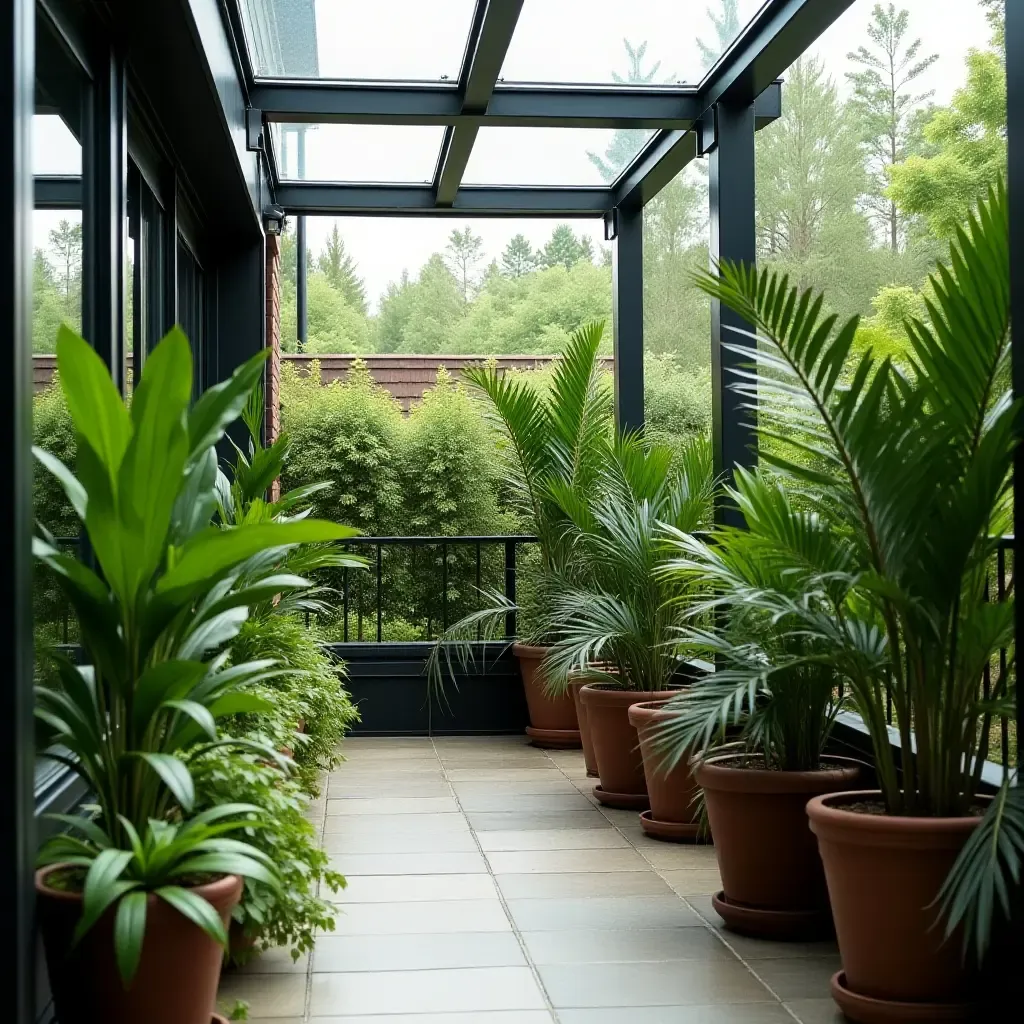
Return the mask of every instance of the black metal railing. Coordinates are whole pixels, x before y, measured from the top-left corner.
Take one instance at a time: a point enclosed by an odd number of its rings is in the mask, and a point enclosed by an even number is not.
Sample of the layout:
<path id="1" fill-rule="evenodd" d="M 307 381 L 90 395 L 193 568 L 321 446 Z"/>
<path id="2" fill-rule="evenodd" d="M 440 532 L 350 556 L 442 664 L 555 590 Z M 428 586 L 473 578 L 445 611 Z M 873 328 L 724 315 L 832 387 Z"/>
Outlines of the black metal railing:
<path id="1" fill-rule="evenodd" d="M 502 535 L 416 536 L 359 536 L 341 543 L 346 551 L 366 555 L 367 570 L 340 569 L 340 580 L 333 579 L 329 572 L 322 581 L 340 592 L 340 613 L 336 621 L 327 624 L 343 642 L 384 642 L 389 613 L 405 623 L 403 612 L 408 611 L 415 623 L 422 623 L 421 636 L 401 638 L 431 640 L 465 615 L 486 607 L 485 587 L 499 591 L 511 606 L 516 603 L 520 565 L 517 552 L 521 545 L 536 545 L 538 538 L 532 535 Z M 518 634 L 517 612 L 511 608 L 504 615 L 504 637 L 511 639 Z M 482 623 L 477 624 L 477 640 L 484 640 Z M 405 600 L 395 593 L 405 587 Z M 371 580 L 371 593 L 367 596 L 367 580 Z M 368 619 L 372 629 L 364 629 Z"/>

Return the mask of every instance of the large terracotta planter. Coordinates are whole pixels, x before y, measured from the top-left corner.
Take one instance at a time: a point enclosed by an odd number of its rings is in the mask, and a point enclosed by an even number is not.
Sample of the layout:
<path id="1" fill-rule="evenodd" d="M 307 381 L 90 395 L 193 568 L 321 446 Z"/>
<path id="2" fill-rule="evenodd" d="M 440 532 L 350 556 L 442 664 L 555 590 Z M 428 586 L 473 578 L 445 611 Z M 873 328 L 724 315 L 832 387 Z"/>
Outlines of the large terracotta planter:
<path id="1" fill-rule="evenodd" d="M 224 951 L 197 926 L 153 894 L 148 897 L 145 935 L 138 971 L 130 987 L 125 989 L 116 966 L 113 937 L 115 911 L 109 910 L 76 946 L 72 938 L 82 911 L 82 895 L 49 888 L 45 880 L 59 865 L 38 870 L 36 880 L 39 917 L 57 1018 L 65 1024 L 211 1024 Z M 192 889 L 212 904 L 227 927 L 232 910 L 242 895 L 242 880 L 237 876 L 227 876 Z"/>
<path id="2" fill-rule="evenodd" d="M 629 723 L 637 730 L 650 808 L 640 814 L 641 824 L 645 832 L 653 838 L 678 842 L 696 840 L 700 832 L 700 810 L 695 800 L 698 790 L 690 762 L 691 753 L 687 752 L 668 772 L 663 765 L 663 756 L 656 748 L 654 739 L 657 726 L 673 717 L 673 713 L 661 706 L 663 702 L 634 703 L 628 710 Z"/>
<path id="3" fill-rule="evenodd" d="M 525 731 L 535 746 L 552 749 L 578 749 L 582 744 L 572 695 L 568 692 L 553 698 L 546 695 L 539 669 L 540 663 L 546 654 L 547 648 L 515 643 L 512 649 L 519 661 L 531 724 Z"/>
<path id="4" fill-rule="evenodd" d="M 862 813 L 847 809 L 851 803 L 880 800 L 878 791 L 865 791 L 824 796 L 811 800 L 807 808 L 811 829 L 815 832 L 828 884 L 843 968 L 832 980 L 832 995 L 846 1016 L 863 1024 L 892 1021 L 922 1022 L 974 1020 L 976 1007 L 971 1004 L 975 975 L 963 961 L 961 936 L 954 934 L 946 943 L 935 900 L 949 869 L 981 818 L 915 818 Z"/>
<path id="5" fill-rule="evenodd" d="M 713 897 L 714 908 L 730 929 L 745 934 L 774 939 L 801 939 L 830 934 L 832 927 L 827 890 L 815 840 L 806 818 L 806 802 L 814 796 L 845 790 L 856 784 L 862 766 L 844 758 L 827 758 L 822 770 L 801 772 L 778 771 L 739 767 L 740 759 L 734 755 L 720 755 L 698 763 L 695 780 L 703 790 L 724 890 Z"/>
<path id="6" fill-rule="evenodd" d="M 574 702 L 584 755 L 586 770 L 589 777 L 598 777 L 597 764 L 587 714 L 587 709 L 580 699 L 580 691 L 587 682 L 582 679 L 570 681 L 570 690 Z"/>
<path id="7" fill-rule="evenodd" d="M 580 691 L 580 699 L 585 708 L 601 784 L 594 787 L 594 796 L 604 805 L 622 809 L 645 810 L 650 806 L 637 732 L 630 722 L 628 712 L 632 704 L 667 701 L 676 691 L 638 692 L 587 683 Z"/>

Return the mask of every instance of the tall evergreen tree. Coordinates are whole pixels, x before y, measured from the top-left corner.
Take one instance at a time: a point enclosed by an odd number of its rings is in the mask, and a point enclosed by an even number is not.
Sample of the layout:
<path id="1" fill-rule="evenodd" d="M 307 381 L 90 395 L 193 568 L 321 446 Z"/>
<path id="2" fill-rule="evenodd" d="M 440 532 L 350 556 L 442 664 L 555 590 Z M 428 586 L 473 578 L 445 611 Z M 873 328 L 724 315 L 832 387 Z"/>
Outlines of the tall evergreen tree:
<path id="1" fill-rule="evenodd" d="M 508 243 L 502 255 L 501 260 L 502 269 L 505 275 L 514 279 L 520 278 L 537 267 L 537 258 L 528 239 L 523 234 L 517 233 Z"/>
<path id="2" fill-rule="evenodd" d="M 708 45 L 699 36 L 696 41 L 701 58 L 702 66 L 705 71 L 715 64 L 718 59 L 739 33 L 738 0 L 721 0 L 721 11 L 717 14 L 709 7 L 705 12 L 713 25 L 717 38 L 714 44 Z"/>
<path id="3" fill-rule="evenodd" d="M 846 73 L 853 87 L 852 108 L 858 119 L 868 162 L 868 189 L 863 201 L 873 218 L 884 229 L 887 245 L 895 254 L 905 243 L 905 217 L 888 191 L 890 169 L 900 164 L 921 147 L 922 139 L 921 129 L 926 115 L 923 105 L 932 95 L 932 91 L 915 92 L 911 85 L 939 58 L 937 53 L 920 56 L 921 38 L 907 39 L 910 11 L 889 5 L 875 4 L 867 31 L 870 43 L 848 54 L 848 59 L 863 69 Z"/>
<path id="4" fill-rule="evenodd" d="M 318 259 L 318 269 L 335 289 L 339 291 L 348 303 L 362 314 L 366 315 L 366 302 L 364 286 L 357 273 L 357 264 L 347 252 L 336 222 Z"/>
<path id="5" fill-rule="evenodd" d="M 587 257 L 586 248 L 568 224 L 559 224 L 554 229 L 551 237 L 544 247 L 541 257 L 541 261 L 544 267 L 549 268 L 559 265 L 569 269 Z M 592 259 L 592 245 L 590 249 Z"/>
<path id="6" fill-rule="evenodd" d="M 70 302 L 80 284 L 82 261 L 82 226 L 80 222 L 75 223 L 63 218 L 56 228 L 49 231 L 49 247 L 58 284 L 66 304 Z"/>
<path id="7" fill-rule="evenodd" d="M 483 257 L 483 238 L 473 234 L 471 226 L 467 224 L 464 230 L 453 229 L 450 234 L 445 256 L 445 261 L 449 268 L 461 285 L 464 301 L 469 302 L 473 289 L 476 269 Z"/>

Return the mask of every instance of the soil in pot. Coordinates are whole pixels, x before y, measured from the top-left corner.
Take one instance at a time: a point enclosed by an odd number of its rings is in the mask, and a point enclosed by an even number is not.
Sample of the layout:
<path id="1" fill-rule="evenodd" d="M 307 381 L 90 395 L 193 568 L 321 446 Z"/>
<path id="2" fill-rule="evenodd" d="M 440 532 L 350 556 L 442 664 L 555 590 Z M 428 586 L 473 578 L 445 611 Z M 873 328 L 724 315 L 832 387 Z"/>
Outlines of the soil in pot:
<path id="1" fill-rule="evenodd" d="M 45 879 L 60 868 L 59 864 L 36 872 L 38 913 L 57 1018 L 66 1024 L 211 1024 L 223 957 L 223 948 L 154 894 L 148 897 L 146 931 L 138 971 L 130 987 L 125 989 L 116 966 L 113 937 L 115 910 L 109 910 L 76 946 L 71 941 L 82 910 L 82 895 L 49 887 Z M 241 897 L 242 879 L 230 875 L 192 888 L 213 905 L 227 927 L 231 911 Z"/>
<path id="2" fill-rule="evenodd" d="M 713 906 L 729 928 L 744 934 L 773 939 L 804 939 L 827 935 L 833 929 L 826 884 L 814 837 L 807 824 L 806 801 L 817 795 L 836 792 L 856 784 L 862 766 L 845 758 L 825 758 L 820 770 L 802 772 L 774 771 L 729 754 L 703 760 L 696 769 L 696 782 L 703 790 L 724 890 L 713 898 Z"/>
<path id="3" fill-rule="evenodd" d="M 531 723 L 526 732 L 534 746 L 553 749 L 578 749 L 582 744 L 572 695 L 568 692 L 553 698 L 547 696 L 540 672 L 540 663 L 546 653 L 546 648 L 516 643 L 512 649 L 519 661 Z"/>
<path id="4" fill-rule="evenodd" d="M 587 708 L 583 704 L 580 698 L 580 691 L 586 683 L 584 679 L 570 681 L 570 689 L 574 702 L 584 755 L 587 775 L 594 778 L 598 777 L 597 764 L 587 716 Z"/>
<path id="5" fill-rule="evenodd" d="M 661 702 L 632 704 L 628 710 L 629 722 L 637 731 L 650 807 L 640 815 L 642 828 L 652 838 L 678 842 L 698 840 L 701 832 L 699 805 L 695 801 L 698 791 L 688 752 L 667 772 L 663 766 L 663 754 L 656 749 L 654 737 L 657 726 L 672 717 L 672 713 L 661 706 Z"/>
<path id="6" fill-rule="evenodd" d="M 634 704 L 668 701 L 674 694 L 674 689 L 655 692 L 637 692 L 599 684 L 587 684 L 580 690 L 580 700 L 585 707 L 601 785 L 594 787 L 594 796 L 604 805 L 624 809 L 645 810 L 650 806 L 637 732 L 629 719 L 629 708 Z"/>
<path id="7" fill-rule="evenodd" d="M 832 980 L 832 995 L 848 1018 L 863 1024 L 891 1021 L 974 1020 L 976 1008 L 971 1004 L 978 978 L 962 956 L 962 939 L 957 933 L 946 942 L 935 899 L 949 870 L 980 818 L 912 818 L 876 813 L 882 806 L 879 792 L 867 791 L 821 796 L 809 802 L 807 809 L 811 828 L 816 835 L 830 895 L 843 968 Z"/>

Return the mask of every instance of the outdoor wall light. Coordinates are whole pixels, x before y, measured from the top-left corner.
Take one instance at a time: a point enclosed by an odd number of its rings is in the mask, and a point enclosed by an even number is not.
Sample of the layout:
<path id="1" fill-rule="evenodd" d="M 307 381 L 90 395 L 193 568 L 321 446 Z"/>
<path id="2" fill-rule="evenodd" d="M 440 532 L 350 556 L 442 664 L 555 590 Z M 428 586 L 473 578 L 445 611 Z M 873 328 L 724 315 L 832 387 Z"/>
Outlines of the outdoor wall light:
<path id="1" fill-rule="evenodd" d="M 604 216 L 604 241 L 612 241 L 616 239 L 618 231 L 617 218 L 617 210 L 613 209 L 606 212 Z"/>
<path id="2" fill-rule="evenodd" d="M 265 228 L 267 235 L 277 236 L 283 233 L 286 223 L 286 215 L 284 209 L 278 206 L 271 205 L 264 208 L 263 213 L 263 217 Z"/>

